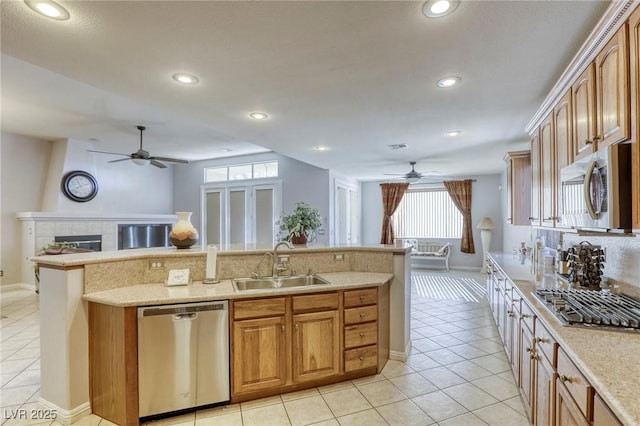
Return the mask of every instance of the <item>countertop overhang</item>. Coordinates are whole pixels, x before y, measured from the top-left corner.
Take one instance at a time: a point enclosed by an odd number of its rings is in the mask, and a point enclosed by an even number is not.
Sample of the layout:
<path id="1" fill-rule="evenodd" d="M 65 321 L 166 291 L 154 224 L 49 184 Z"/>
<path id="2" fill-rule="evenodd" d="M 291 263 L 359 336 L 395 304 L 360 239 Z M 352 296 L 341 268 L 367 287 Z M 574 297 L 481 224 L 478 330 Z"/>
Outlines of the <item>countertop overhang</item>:
<path id="1" fill-rule="evenodd" d="M 85 294 L 83 300 L 91 302 L 121 307 L 145 306 L 233 299 L 268 297 L 283 295 L 314 293 L 384 285 L 393 278 L 393 274 L 385 273 L 357 272 L 335 272 L 316 275 L 327 280 L 330 284 L 274 289 L 243 291 L 236 291 L 233 287 L 231 280 L 224 280 L 216 284 L 204 284 L 200 282 L 196 282 L 183 286 L 173 286 L 169 287 L 163 284 L 145 284 Z"/>

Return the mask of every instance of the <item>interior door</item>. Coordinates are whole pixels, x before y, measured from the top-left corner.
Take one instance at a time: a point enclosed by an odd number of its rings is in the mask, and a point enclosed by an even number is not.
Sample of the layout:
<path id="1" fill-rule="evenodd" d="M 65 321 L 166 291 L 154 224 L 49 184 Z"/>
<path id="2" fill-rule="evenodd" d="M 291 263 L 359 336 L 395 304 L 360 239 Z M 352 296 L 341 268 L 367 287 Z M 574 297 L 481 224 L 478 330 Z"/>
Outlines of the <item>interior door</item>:
<path id="1" fill-rule="evenodd" d="M 227 242 L 232 245 L 237 244 L 243 245 L 249 243 L 247 212 L 248 202 L 248 196 L 249 192 L 247 187 L 234 187 L 228 188 L 227 227 L 228 231 Z"/>
<path id="2" fill-rule="evenodd" d="M 221 244 L 223 241 L 223 192 L 220 190 L 210 191 L 205 193 L 205 207 L 206 215 L 205 219 L 206 223 L 204 227 L 206 230 L 206 244 Z"/>
<path id="3" fill-rule="evenodd" d="M 253 241 L 259 246 L 273 247 L 275 243 L 276 233 L 277 232 L 275 223 L 277 219 L 278 206 L 276 194 L 277 190 L 276 185 L 261 185 L 252 187 L 252 195 L 253 205 L 251 214 L 253 227 Z"/>
<path id="4" fill-rule="evenodd" d="M 359 192 L 357 187 L 343 183 L 336 182 L 335 188 L 334 237 L 335 241 L 339 244 L 357 244 L 359 241 L 359 228 L 360 220 L 358 210 L 358 202 Z"/>

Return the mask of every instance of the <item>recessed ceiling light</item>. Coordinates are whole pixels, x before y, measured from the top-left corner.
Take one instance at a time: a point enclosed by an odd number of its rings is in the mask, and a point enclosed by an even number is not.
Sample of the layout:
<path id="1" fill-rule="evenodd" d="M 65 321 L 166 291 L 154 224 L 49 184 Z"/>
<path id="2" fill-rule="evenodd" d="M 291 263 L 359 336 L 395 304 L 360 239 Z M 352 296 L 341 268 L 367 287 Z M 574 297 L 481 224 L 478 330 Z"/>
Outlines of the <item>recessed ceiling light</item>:
<path id="1" fill-rule="evenodd" d="M 266 113 L 260 112 L 254 112 L 249 114 L 250 117 L 256 120 L 263 120 L 269 117 L 268 116 Z"/>
<path id="2" fill-rule="evenodd" d="M 180 83 L 188 85 L 193 85 L 198 83 L 199 79 L 196 77 L 192 75 L 184 73 L 177 73 L 172 76 L 174 80 Z"/>
<path id="3" fill-rule="evenodd" d="M 453 86 L 457 84 L 461 81 L 461 78 L 456 76 L 449 76 L 441 79 L 436 82 L 438 83 L 436 83 L 438 87 L 445 88 Z"/>
<path id="4" fill-rule="evenodd" d="M 460 1 L 458 0 L 430 0 L 424 3 L 423 12 L 425 16 L 432 18 L 437 18 L 445 16 L 450 14 L 456 10 L 459 5 Z"/>
<path id="5" fill-rule="evenodd" d="M 225 153 L 227 153 L 232 151 L 232 149 L 228 148 L 224 147 L 226 148 L 222 148 L 218 151 Z"/>
<path id="6" fill-rule="evenodd" d="M 59 20 L 68 20 L 70 16 L 69 12 L 63 7 L 57 3 L 53 1 L 49 0 L 25 0 L 25 4 L 30 8 L 36 12 L 42 15 L 52 19 Z"/>
<path id="7" fill-rule="evenodd" d="M 452 130 L 445 133 L 445 136 L 454 137 L 455 137 L 461 134 L 463 132 L 460 130 Z"/>
<path id="8" fill-rule="evenodd" d="M 403 143 L 401 144 L 392 144 L 388 145 L 389 148 L 393 150 L 404 149 L 408 148 L 408 145 Z"/>
<path id="9" fill-rule="evenodd" d="M 325 151 L 329 150 L 329 147 L 321 145 L 317 145 L 319 146 L 314 146 L 313 149 L 317 151 Z"/>

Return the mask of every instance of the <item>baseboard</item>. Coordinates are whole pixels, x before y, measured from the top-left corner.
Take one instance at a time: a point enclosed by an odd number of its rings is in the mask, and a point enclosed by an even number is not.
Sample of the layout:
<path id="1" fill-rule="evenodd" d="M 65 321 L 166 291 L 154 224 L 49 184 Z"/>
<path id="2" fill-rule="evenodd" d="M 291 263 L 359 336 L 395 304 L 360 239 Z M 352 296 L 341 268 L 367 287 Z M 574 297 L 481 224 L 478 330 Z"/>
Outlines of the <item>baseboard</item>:
<path id="1" fill-rule="evenodd" d="M 406 346 L 404 352 L 395 351 L 391 350 L 389 352 L 389 359 L 404 362 L 406 362 L 410 353 L 412 348 L 412 343 L 410 339 Z"/>
<path id="2" fill-rule="evenodd" d="M 412 264 L 411 267 L 413 269 L 425 269 L 444 272 L 449 272 L 445 268 L 441 268 L 433 267 L 429 265 L 416 265 Z M 450 266 L 450 270 L 473 271 L 480 271 L 481 267 L 481 265 L 477 267 L 471 266 Z"/>
<path id="3" fill-rule="evenodd" d="M 80 419 L 92 413 L 90 404 L 87 402 L 71 410 L 65 410 L 50 402 L 42 398 L 39 398 L 39 403 L 46 410 L 48 410 L 57 423 L 65 425 L 70 425 L 76 422 Z"/>
<path id="4" fill-rule="evenodd" d="M 32 290 L 34 292 L 36 291 L 36 287 L 34 284 L 18 283 L 17 284 L 13 284 L 3 285 L 0 286 L 0 292 L 2 292 L 20 289 Z"/>

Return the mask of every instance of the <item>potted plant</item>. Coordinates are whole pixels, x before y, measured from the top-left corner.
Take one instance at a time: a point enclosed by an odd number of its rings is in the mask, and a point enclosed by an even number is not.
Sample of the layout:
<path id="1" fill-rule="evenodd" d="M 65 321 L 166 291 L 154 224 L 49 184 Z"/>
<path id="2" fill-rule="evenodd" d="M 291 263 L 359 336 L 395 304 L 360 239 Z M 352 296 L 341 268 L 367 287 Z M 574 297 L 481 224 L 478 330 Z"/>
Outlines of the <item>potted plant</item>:
<path id="1" fill-rule="evenodd" d="M 282 214 L 278 222 L 280 233 L 280 239 L 292 242 L 294 244 L 304 244 L 315 236 L 315 231 L 322 226 L 322 219 L 318 209 L 314 208 L 303 202 L 297 202 L 292 214 Z"/>

